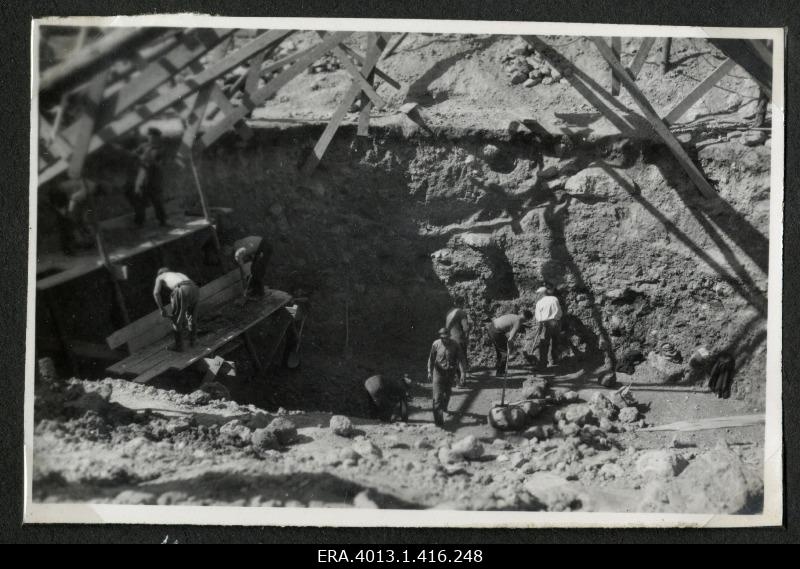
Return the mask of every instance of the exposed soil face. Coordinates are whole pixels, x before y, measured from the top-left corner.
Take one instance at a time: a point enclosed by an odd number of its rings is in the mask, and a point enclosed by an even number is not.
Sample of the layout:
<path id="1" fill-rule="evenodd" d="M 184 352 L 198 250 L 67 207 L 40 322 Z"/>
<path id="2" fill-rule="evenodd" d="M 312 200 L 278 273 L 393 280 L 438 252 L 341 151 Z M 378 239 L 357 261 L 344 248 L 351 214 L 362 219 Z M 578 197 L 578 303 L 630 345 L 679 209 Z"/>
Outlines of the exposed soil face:
<path id="1" fill-rule="evenodd" d="M 266 279 L 269 286 L 310 298 L 312 310 L 304 331 L 301 370 L 271 369 L 267 382 L 255 382 L 244 353 L 234 353 L 238 376 L 225 381 L 233 401 L 222 401 L 194 391 L 200 377 L 164 378 L 148 388 L 113 379 L 38 390 L 34 486 L 35 500 L 288 506 L 430 507 L 492 509 L 751 513 L 762 508 L 763 426 L 679 435 L 640 431 L 647 426 L 689 419 L 758 413 L 764 410 L 770 147 L 696 128 L 683 140 L 719 193 L 719 199 L 702 198 L 669 152 L 646 129 L 620 128 L 604 119 L 563 80 L 533 86 L 511 85 L 503 67 L 517 40 L 504 37 L 412 36 L 381 66 L 405 85 L 400 92 L 378 87 L 390 105 L 373 122 L 369 138 L 357 137 L 352 123 L 339 130 L 315 175 L 304 180 L 297 172 L 322 130 L 321 124 L 350 83 L 345 71 L 300 76 L 255 114 L 250 142 L 224 141 L 207 151 L 197 166 L 211 205 L 234 208 L 221 233 L 224 241 L 251 233 L 265 235 L 275 248 Z M 483 324 L 497 314 L 533 307 L 545 280 L 554 283 L 570 316 L 572 345 L 559 366 L 535 373 L 550 384 L 542 409 L 522 434 L 504 435 L 486 426 L 486 413 L 500 397 L 501 381 L 485 372 L 495 361 Z M 455 299 L 462 299 L 476 329 L 470 340 L 471 381 L 451 401 L 453 416 L 443 431 L 432 426 L 429 385 L 424 380 L 428 350 Z M 675 40 L 675 65 L 665 78 L 655 63 L 645 65 L 639 81 L 659 111 L 666 111 L 718 63 L 718 53 L 701 40 Z M 375 373 L 413 378 L 410 422 L 384 425 L 369 420 L 362 382 Z M 684 364 L 666 365 L 655 353 L 631 375 L 616 374 L 621 386 L 630 384 L 636 402 L 618 405 L 607 422 L 596 394 L 614 395 L 597 382 L 627 349 L 655 352 L 668 341 L 683 355 Z M 723 116 L 740 122 L 752 113 L 755 91 L 746 79 L 733 74 L 686 117 Z M 685 363 L 699 347 L 733 354 L 737 367 L 731 399 L 719 399 L 705 390 L 705 373 Z M 551 37 L 599 84 L 608 82 L 608 72 L 586 41 Z M 170 200 L 196 211 L 196 191 L 189 173 L 177 169 L 171 177 Z M 277 418 L 293 420 L 297 433 L 292 440 L 264 448 L 271 436 L 254 434 Z M 507 399 L 521 399 L 531 371 L 520 356 L 512 360 Z M 419 102 L 431 132 L 418 128 L 395 108 L 407 101 Z M 328 429 L 332 413 L 351 416 L 356 433 L 344 438 Z M 471 458 L 453 452 L 470 435 L 482 450 Z M 624 60 L 633 56 L 638 40 L 623 41 Z"/>

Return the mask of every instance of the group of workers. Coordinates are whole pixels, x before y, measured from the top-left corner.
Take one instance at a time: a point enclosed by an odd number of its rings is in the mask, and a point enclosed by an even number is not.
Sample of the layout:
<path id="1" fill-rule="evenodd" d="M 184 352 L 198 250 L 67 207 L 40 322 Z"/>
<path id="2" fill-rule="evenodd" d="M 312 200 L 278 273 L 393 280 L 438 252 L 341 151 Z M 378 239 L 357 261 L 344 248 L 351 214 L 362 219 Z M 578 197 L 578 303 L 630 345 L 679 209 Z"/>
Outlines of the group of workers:
<path id="1" fill-rule="evenodd" d="M 561 331 L 562 308 L 554 286 L 548 283 L 537 291 L 541 296 L 532 312 L 526 308 L 517 314 L 511 313 L 497 316 L 487 323 L 486 332 L 495 349 L 496 355 L 495 371 L 497 375 L 506 374 L 509 356 L 515 351 L 517 338 L 529 328 L 535 319 L 537 328 L 534 343 L 538 353 L 539 365 L 545 366 L 557 364 L 560 349 L 558 341 Z M 454 386 L 464 387 L 469 369 L 468 352 L 471 323 L 461 301 L 457 301 L 457 305 L 447 313 L 444 326 L 438 332 L 438 337 L 432 344 L 427 363 L 427 379 L 432 385 L 432 407 L 434 422 L 437 426 L 443 426 L 451 395 Z M 371 407 L 376 410 L 378 419 L 389 421 L 398 409 L 400 418 L 405 420 L 407 416 L 407 397 L 410 380 L 406 377 L 402 381 L 373 375 L 364 384 L 369 395 Z"/>
<path id="2" fill-rule="evenodd" d="M 67 178 L 51 187 L 48 198 L 56 217 L 61 250 L 65 255 L 74 255 L 76 248 L 94 246 L 94 197 L 107 193 L 105 186 L 84 178 Z M 126 185 L 125 194 L 134 210 L 134 224 L 140 228 L 145 221 L 147 207 L 152 204 L 157 220 L 161 226 L 167 226 L 167 216 L 163 201 L 164 173 L 166 157 L 161 130 L 151 126 L 147 131 L 147 138 L 132 151 L 116 144 L 112 145 L 134 161 L 135 169 Z"/>
<path id="3" fill-rule="evenodd" d="M 171 319 L 175 343 L 169 349 L 180 352 L 184 350 L 183 335 L 188 332 L 189 346 L 194 346 L 197 339 L 197 312 L 200 294 L 199 286 L 183 273 L 175 271 L 163 266 L 157 273 L 153 294 L 155 302 L 163 317 Z M 232 256 L 241 273 L 244 286 L 244 299 L 258 299 L 265 296 L 265 274 L 272 250 L 266 239 L 259 236 L 249 236 L 233 242 Z M 246 271 L 246 264 L 250 262 L 250 270 Z M 168 295 L 169 301 L 164 300 Z"/>

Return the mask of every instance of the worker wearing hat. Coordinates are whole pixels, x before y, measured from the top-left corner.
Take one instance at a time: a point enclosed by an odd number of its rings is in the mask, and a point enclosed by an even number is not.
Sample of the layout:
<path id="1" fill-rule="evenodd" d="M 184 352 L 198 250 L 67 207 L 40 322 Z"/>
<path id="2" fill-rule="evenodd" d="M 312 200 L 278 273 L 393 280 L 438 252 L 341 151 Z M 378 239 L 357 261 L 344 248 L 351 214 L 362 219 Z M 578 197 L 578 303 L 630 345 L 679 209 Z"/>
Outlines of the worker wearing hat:
<path id="1" fill-rule="evenodd" d="M 434 421 L 437 426 L 442 426 L 444 422 L 444 415 L 447 410 L 454 381 L 457 375 L 459 383 L 463 383 L 466 376 L 466 363 L 464 355 L 459 344 L 451 338 L 447 328 L 441 328 L 438 332 L 439 338 L 433 342 L 428 361 L 428 378 L 432 383 L 432 401 Z"/>

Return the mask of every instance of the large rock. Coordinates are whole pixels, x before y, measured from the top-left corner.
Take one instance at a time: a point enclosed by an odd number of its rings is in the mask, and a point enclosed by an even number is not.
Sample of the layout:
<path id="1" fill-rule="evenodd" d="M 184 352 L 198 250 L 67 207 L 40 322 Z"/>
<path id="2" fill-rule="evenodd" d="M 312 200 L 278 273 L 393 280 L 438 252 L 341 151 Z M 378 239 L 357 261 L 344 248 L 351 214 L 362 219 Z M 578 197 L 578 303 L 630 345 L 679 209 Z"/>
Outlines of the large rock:
<path id="1" fill-rule="evenodd" d="M 542 412 L 544 408 L 544 403 L 540 400 L 527 400 L 520 403 L 520 408 L 525 412 L 528 417 L 532 419 L 537 417 Z"/>
<path id="2" fill-rule="evenodd" d="M 156 496 L 152 493 L 133 490 L 124 490 L 115 497 L 114 502 L 118 504 L 133 505 L 152 505 L 156 503 Z"/>
<path id="3" fill-rule="evenodd" d="M 251 445 L 255 450 L 260 451 L 272 450 L 277 449 L 280 445 L 277 437 L 274 432 L 267 428 L 254 430 L 251 436 Z"/>
<path id="4" fill-rule="evenodd" d="M 524 486 L 528 493 L 544 505 L 548 511 L 568 511 L 581 509 L 583 505 L 583 499 L 577 489 L 564 478 L 550 473 L 536 472 L 526 479 Z"/>
<path id="5" fill-rule="evenodd" d="M 673 383 L 679 381 L 683 378 L 685 367 L 670 361 L 660 354 L 651 351 L 647 356 L 647 360 L 637 366 L 633 375 L 633 379 L 635 383 L 653 384 L 660 384 Z"/>
<path id="6" fill-rule="evenodd" d="M 489 424 L 496 429 L 503 431 L 515 431 L 522 430 L 527 424 L 529 417 L 521 406 L 514 405 L 511 405 L 502 407 L 496 406 L 489 410 Z"/>
<path id="7" fill-rule="evenodd" d="M 643 453 L 637 460 L 635 468 L 638 474 L 646 479 L 670 479 L 679 474 L 687 466 L 687 462 L 683 458 L 664 450 L 654 450 Z"/>
<path id="8" fill-rule="evenodd" d="M 716 448 L 697 457 L 673 483 L 669 491 L 670 503 L 679 506 L 681 511 L 689 513 L 717 513 L 736 514 L 756 512 L 762 507 L 763 495 L 763 482 L 760 472 L 755 468 L 742 462 L 740 458 L 724 444 L 720 444 Z"/>
<path id="9" fill-rule="evenodd" d="M 588 404 L 580 403 L 578 404 L 571 404 L 564 408 L 563 413 L 564 421 L 582 426 L 591 421 L 593 417 L 593 412 L 591 407 Z"/>
<path id="10" fill-rule="evenodd" d="M 265 428 L 274 433 L 274 434 L 281 445 L 288 445 L 296 441 L 298 433 L 295 424 L 290 420 L 284 417 L 277 417 Z"/>
<path id="11" fill-rule="evenodd" d="M 639 413 L 637 407 L 626 407 L 620 410 L 618 417 L 619 421 L 626 423 L 633 423 L 639 418 Z"/>
<path id="12" fill-rule="evenodd" d="M 521 394 L 523 399 L 540 399 L 544 398 L 548 386 L 546 380 L 540 378 L 532 377 L 523 381 Z"/>
<path id="13" fill-rule="evenodd" d="M 622 197 L 632 194 L 638 193 L 638 188 L 628 175 L 618 170 L 613 170 L 613 176 L 604 169 L 599 167 L 592 167 L 580 171 L 566 181 L 565 190 L 572 195 L 580 197 L 611 199 Z"/>
<path id="14" fill-rule="evenodd" d="M 470 435 L 453 444 L 450 449 L 453 454 L 460 456 L 468 460 L 475 460 L 481 457 L 484 452 L 484 447 L 474 436 Z"/>
<path id="15" fill-rule="evenodd" d="M 591 409 L 594 416 L 600 419 L 614 420 L 616 418 L 618 411 L 617 407 L 602 393 L 596 392 L 592 397 L 589 403 Z"/>
<path id="16" fill-rule="evenodd" d="M 354 429 L 351 421 L 348 417 L 340 415 L 333 415 L 330 420 L 330 429 L 335 434 L 344 437 L 351 437 L 354 433 Z"/>

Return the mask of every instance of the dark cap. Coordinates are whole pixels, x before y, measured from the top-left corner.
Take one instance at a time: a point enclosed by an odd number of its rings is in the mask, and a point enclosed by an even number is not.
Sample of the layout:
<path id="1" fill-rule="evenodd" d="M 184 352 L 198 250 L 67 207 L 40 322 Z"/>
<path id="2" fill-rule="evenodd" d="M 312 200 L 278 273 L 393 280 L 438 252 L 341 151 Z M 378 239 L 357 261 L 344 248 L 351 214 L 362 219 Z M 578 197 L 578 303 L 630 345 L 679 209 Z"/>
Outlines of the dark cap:
<path id="1" fill-rule="evenodd" d="M 446 328 L 440 328 L 438 332 L 438 336 L 441 337 L 449 337 L 449 334 Z"/>
<path id="2" fill-rule="evenodd" d="M 162 132 L 159 128 L 152 126 L 147 128 L 147 134 L 161 137 L 162 133 Z"/>

